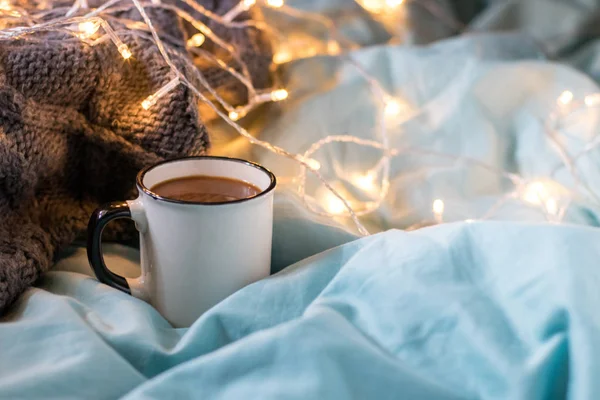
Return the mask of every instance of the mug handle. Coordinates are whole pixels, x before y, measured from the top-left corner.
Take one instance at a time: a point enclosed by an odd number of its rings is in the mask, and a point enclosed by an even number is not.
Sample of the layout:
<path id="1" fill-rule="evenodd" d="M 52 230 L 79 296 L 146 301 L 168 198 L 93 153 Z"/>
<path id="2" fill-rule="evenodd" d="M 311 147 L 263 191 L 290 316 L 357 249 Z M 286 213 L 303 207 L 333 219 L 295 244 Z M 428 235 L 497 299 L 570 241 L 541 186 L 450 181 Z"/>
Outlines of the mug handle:
<path id="1" fill-rule="evenodd" d="M 128 202 L 121 201 L 119 202 L 114 202 L 103 205 L 96 209 L 91 216 L 88 224 L 87 239 L 87 253 L 89 262 L 98 280 L 103 283 L 129 294 L 133 294 L 126 278 L 109 270 L 105 264 L 102 252 L 102 233 L 106 225 L 112 220 L 126 218 L 134 220 L 130 207 Z"/>

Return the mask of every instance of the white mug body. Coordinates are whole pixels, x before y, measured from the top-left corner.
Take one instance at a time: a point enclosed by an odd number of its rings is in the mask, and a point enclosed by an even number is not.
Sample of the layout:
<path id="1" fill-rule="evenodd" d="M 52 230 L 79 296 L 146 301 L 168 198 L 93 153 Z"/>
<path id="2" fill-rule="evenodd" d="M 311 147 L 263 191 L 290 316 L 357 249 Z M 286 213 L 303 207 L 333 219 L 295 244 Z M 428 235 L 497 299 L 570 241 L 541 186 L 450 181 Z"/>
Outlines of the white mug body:
<path id="1" fill-rule="evenodd" d="M 176 327 L 190 326 L 201 314 L 234 292 L 251 283 L 266 277 L 270 274 L 273 218 L 273 198 L 276 181 L 273 174 L 261 166 L 243 160 L 219 157 L 199 156 L 163 162 L 141 171 L 137 179 L 139 198 L 125 202 L 140 234 L 141 274 L 137 279 L 125 279 L 131 294 L 149 302 L 168 320 Z M 164 181 L 198 175 L 231 178 L 250 183 L 260 189 L 260 194 L 249 198 L 219 203 L 204 203 L 181 201 L 162 197 L 152 191 L 152 187 Z"/>

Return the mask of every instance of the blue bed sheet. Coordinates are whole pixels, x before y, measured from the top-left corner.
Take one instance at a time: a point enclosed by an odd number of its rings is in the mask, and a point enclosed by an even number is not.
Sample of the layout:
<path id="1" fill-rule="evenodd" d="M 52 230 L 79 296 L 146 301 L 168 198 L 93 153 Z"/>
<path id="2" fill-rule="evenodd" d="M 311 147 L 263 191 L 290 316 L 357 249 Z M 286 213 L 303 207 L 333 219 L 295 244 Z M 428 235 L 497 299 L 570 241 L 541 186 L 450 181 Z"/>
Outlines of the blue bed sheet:
<path id="1" fill-rule="evenodd" d="M 269 278 L 246 287 L 207 312 L 190 329 L 174 329 L 148 304 L 112 289 L 83 274 L 62 271 L 49 273 L 35 289 L 30 289 L 0 326 L 0 398 L 124 398 L 299 399 L 336 398 L 419 399 L 541 399 L 560 398 L 587 399 L 600 398 L 600 318 L 597 311 L 600 306 L 600 232 L 594 228 L 488 222 L 449 224 L 407 233 L 395 230 L 350 242 L 302 261 Z"/>

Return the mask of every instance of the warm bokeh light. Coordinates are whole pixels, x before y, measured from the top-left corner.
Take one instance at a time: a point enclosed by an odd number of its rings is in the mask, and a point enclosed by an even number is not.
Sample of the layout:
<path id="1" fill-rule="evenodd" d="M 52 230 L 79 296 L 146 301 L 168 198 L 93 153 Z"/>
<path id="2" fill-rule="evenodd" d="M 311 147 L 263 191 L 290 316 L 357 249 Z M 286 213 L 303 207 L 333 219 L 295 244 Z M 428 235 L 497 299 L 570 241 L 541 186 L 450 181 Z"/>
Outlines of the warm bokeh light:
<path id="1" fill-rule="evenodd" d="M 238 112 L 234 111 L 230 111 L 228 115 L 229 117 L 232 121 L 236 121 L 240 119 L 241 117 L 241 116 Z"/>
<path id="2" fill-rule="evenodd" d="M 401 110 L 401 106 L 398 100 L 393 99 L 388 101 L 387 101 L 385 105 L 385 112 L 386 116 L 391 117 L 399 115 Z"/>
<path id="3" fill-rule="evenodd" d="M 98 31 L 99 27 L 99 23 L 98 23 L 94 21 L 86 21 L 78 24 L 78 29 L 81 33 L 80 37 L 85 38 L 87 38 L 92 36 L 93 35 Z"/>
<path id="4" fill-rule="evenodd" d="M 365 10 L 375 14 L 379 14 L 385 12 L 392 12 L 398 9 L 405 2 L 402 0 L 356 0 Z"/>
<path id="5" fill-rule="evenodd" d="M 325 197 L 323 204 L 326 211 L 333 215 L 341 215 L 347 210 L 342 200 L 337 197 L 331 192 L 327 191 L 324 197 Z"/>
<path id="6" fill-rule="evenodd" d="M 284 5 L 284 1 L 282 0 L 266 0 L 266 4 L 270 7 L 275 8 L 279 8 L 283 6 Z"/>
<path id="7" fill-rule="evenodd" d="M 567 91 L 562 92 L 558 99 L 559 104 L 566 105 L 570 103 L 573 100 L 574 96 L 572 92 L 567 90 Z"/>
<path id="8" fill-rule="evenodd" d="M 432 210 L 434 215 L 439 222 L 441 222 L 441 219 L 443 215 L 445 209 L 445 205 L 442 199 L 435 199 L 432 205 Z"/>
<path id="9" fill-rule="evenodd" d="M 288 97 L 288 93 L 287 90 L 283 89 L 279 89 L 272 92 L 271 93 L 271 99 L 274 101 L 280 101 L 284 100 Z"/>
<path id="10" fill-rule="evenodd" d="M 370 192 L 376 189 L 376 174 L 372 172 L 368 172 L 366 173 L 357 175 L 352 181 L 355 186 L 367 192 Z"/>
<path id="11" fill-rule="evenodd" d="M 188 39 L 187 44 L 188 47 L 200 47 L 204 43 L 206 38 L 205 37 L 202 33 L 197 33 Z"/>
<path id="12" fill-rule="evenodd" d="M 122 56 L 125 60 L 129 59 L 132 55 L 131 51 L 129 49 L 126 44 L 121 44 L 120 46 L 119 44 L 118 50 Z"/>

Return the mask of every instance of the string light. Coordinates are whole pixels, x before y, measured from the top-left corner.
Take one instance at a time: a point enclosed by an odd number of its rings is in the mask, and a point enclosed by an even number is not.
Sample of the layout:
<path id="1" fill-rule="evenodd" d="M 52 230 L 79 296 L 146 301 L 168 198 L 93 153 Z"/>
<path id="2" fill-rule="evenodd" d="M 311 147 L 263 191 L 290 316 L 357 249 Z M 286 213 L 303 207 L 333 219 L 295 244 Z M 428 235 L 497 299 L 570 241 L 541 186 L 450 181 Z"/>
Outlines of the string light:
<path id="1" fill-rule="evenodd" d="M 562 92 L 558 99 L 558 103 L 562 105 L 567 105 L 573 100 L 574 96 L 572 92 L 567 90 L 567 91 Z"/>
<path id="2" fill-rule="evenodd" d="M 132 54 L 127 45 L 123 43 L 118 46 L 118 50 L 122 56 L 125 60 L 129 59 L 132 55 Z"/>
<path id="3" fill-rule="evenodd" d="M 330 40 L 327 45 L 327 51 L 328 55 L 334 56 L 335 55 L 339 55 L 341 52 L 341 50 L 340 46 L 338 42 L 334 40 Z"/>
<path id="4" fill-rule="evenodd" d="M 434 218 L 437 223 L 442 223 L 443 221 L 443 214 L 445 209 L 445 205 L 443 201 L 440 199 L 435 199 L 433 202 L 432 206 L 432 210 L 434 215 Z"/>
<path id="5" fill-rule="evenodd" d="M 100 23 L 97 19 L 92 19 L 79 23 L 77 26 L 77 35 L 80 39 L 85 40 L 89 39 L 96 34 L 100 27 Z"/>
<path id="6" fill-rule="evenodd" d="M 84 38 L 90 37 L 95 34 L 98 30 L 100 25 L 98 22 L 94 21 L 87 21 L 83 22 L 78 25 L 78 29 L 82 34 Z"/>
<path id="7" fill-rule="evenodd" d="M 308 158 L 300 156 L 299 158 L 301 162 L 303 162 L 307 164 L 310 168 L 314 170 L 318 170 L 321 168 L 321 164 L 316 160 L 311 158 Z"/>
<path id="8" fill-rule="evenodd" d="M 292 60 L 294 58 L 293 57 L 292 53 L 287 50 L 282 50 L 274 54 L 273 61 L 276 64 L 283 64 L 288 62 Z"/>
<path id="9" fill-rule="evenodd" d="M 346 208 L 342 200 L 334 195 L 329 191 L 323 188 L 318 195 L 319 197 L 319 202 L 324 208 L 327 213 L 333 216 L 341 216 L 346 212 Z"/>
<path id="10" fill-rule="evenodd" d="M 386 0 L 386 3 L 387 7 L 391 8 L 395 8 L 399 6 L 403 3 L 403 0 Z"/>
<path id="11" fill-rule="evenodd" d="M 593 94 L 585 96 L 584 101 L 585 105 L 589 107 L 594 107 L 600 104 L 600 93 L 595 93 L 597 94 Z"/>
<path id="12" fill-rule="evenodd" d="M 279 89 L 272 92 L 271 93 L 271 100 L 276 102 L 284 100 L 288 98 L 288 94 L 287 90 L 283 89 Z"/>
<path id="13" fill-rule="evenodd" d="M 228 115 L 231 120 L 234 121 L 238 121 L 238 120 L 243 117 L 238 112 L 234 110 L 235 111 L 230 111 Z"/>
<path id="14" fill-rule="evenodd" d="M 284 0 L 264 0 L 265 5 L 290 16 L 306 18 L 323 24 L 329 31 L 326 47 L 329 55 L 339 55 L 356 67 L 365 79 L 374 94 L 375 101 L 384 107 L 377 113 L 380 142 L 347 135 L 329 135 L 311 145 L 303 155 L 291 153 L 268 142 L 257 139 L 235 122 L 261 103 L 286 100 L 289 94 L 285 88 L 257 92 L 253 86 L 245 64 L 238 56 L 239 52 L 212 32 L 205 24 L 177 6 L 153 0 L 143 6 L 171 10 L 188 22 L 200 32 L 191 37 L 186 44 L 194 50 L 202 45 L 207 37 L 218 46 L 226 50 L 239 64 L 241 73 L 237 73 L 224 61 L 216 57 L 218 67 L 228 71 L 248 88 L 248 103 L 234 108 L 218 95 L 214 89 L 199 77 L 202 87 L 212 94 L 223 108 L 219 108 L 204 96 L 171 61 L 148 17 L 138 0 L 132 0 L 133 6 L 118 4 L 118 0 L 110 0 L 84 17 L 62 17 L 56 20 L 37 25 L 19 14 L 14 14 L 23 20 L 23 26 L 0 31 L 0 39 L 4 40 L 17 38 L 40 31 L 59 30 L 65 26 L 76 26 L 82 40 L 96 34 L 98 27 L 102 26 L 108 38 L 112 41 L 123 58 L 127 60 L 133 56 L 130 49 L 111 28 L 105 18 L 115 18 L 112 14 L 129 10 L 134 6 L 141 14 L 145 22 L 136 25 L 126 24 L 128 29 L 150 31 L 152 39 L 175 76 L 155 93 L 148 96 L 140 105 L 147 111 L 163 96 L 181 84 L 189 88 L 198 98 L 209 106 L 242 136 L 251 143 L 261 146 L 274 153 L 295 161 L 301 165 L 298 186 L 299 193 L 310 209 L 322 215 L 337 217 L 350 217 L 361 234 L 369 234 L 357 217 L 376 211 L 385 197 L 389 188 L 390 159 L 401 154 L 426 154 L 453 160 L 459 160 L 490 171 L 519 184 L 512 197 L 539 208 L 547 215 L 559 219 L 565 210 L 565 205 L 573 195 L 569 191 L 557 190 L 552 180 L 528 182 L 513 174 L 497 169 L 478 160 L 445 154 L 415 147 L 393 149 L 389 147 L 386 126 L 378 119 L 410 115 L 410 106 L 404 99 L 388 95 L 378 82 L 358 64 L 344 54 L 337 37 L 335 25 L 325 17 L 284 6 Z M 347 195 L 338 187 L 331 185 L 320 173 L 321 163 L 312 156 L 320 147 L 337 142 L 379 149 L 383 153 L 377 167 L 363 173 L 359 172 L 349 181 L 358 188 L 375 196 L 376 201 L 346 201 Z M 232 29 L 259 25 L 254 21 L 233 22 L 238 15 L 255 5 L 256 0 L 243 0 L 221 17 L 204 9 L 193 0 L 182 0 L 204 17 Z M 380 12 L 399 9 L 404 2 L 400 0 L 358 0 L 365 9 Z M 305 192 L 306 168 L 321 181 L 321 188 L 317 195 L 318 199 L 314 199 Z M 446 206 L 442 199 L 435 199 L 431 207 L 436 223 L 442 223 Z M 295 59 L 288 47 L 280 47 L 272 60 L 276 65 Z M 576 104 L 573 93 L 567 90 L 557 98 L 558 107 Z M 600 94 L 589 94 L 581 103 L 588 107 L 600 105 Z M 70 9 L 76 10 L 87 8 L 87 0 L 77 0 Z M 572 158 L 564 156 L 564 163 L 575 176 Z M 12 10 L 8 0 L 0 0 L 0 10 Z M 581 184 L 593 198 L 593 193 L 582 180 Z M 488 212 L 482 219 L 489 217 L 494 213 Z"/>
<path id="15" fill-rule="evenodd" d="M 374 14 L 380 14 L 388 11 L 393 12 L 397 10 L 403 3 L 403 0 L 357 0 L 358 3 L 366 10 Z"/>
<path id="16" fill-rule="evenodd" d="M 401 106 L 399 102 L 398 101 L 394 99 L 389 99 L 385 104 L 385 112 L 386 116 L 391 117 L 393 117 L 399 115 L 401 110 Z"/>
<path id="17" fill-rule="evenodd" d="M 270 7 L 273 8 L 281 8 L 284 4 L 284 0 L 266 0 L 266 4 Z"/>
<path id="18" fill-rule="evenodd" d="M 243 12 L 247 11 L 256 4 L 256 0 L 243 0 L 235 6 L 226 13 L 221 19 L 226 22 L 230 22 L 234 20 L 237 16 Z"/>
<path id="19" fill-rule="evenodd" d="M 366 192 L 371 192 L 375 190 L 376 186 L 375 182 L 376 178 L 376 174 L 371 171 L 363 174 L 358 174 L 353 180 L 353 184 L 357 187 L 361 189 Z"/>
<path id="20" fill-rule="evenodd" d="M 206 38 L 203 33 L 197 33 L 188 39 L 187 44 L 188 47 L 200 47 L 205 42 Z"/>
<path id="21" fill-rule="evenodd" d="M 160 98 L 175 88 L 181 83 L 178 77 L 176 77 L 169 82 L 160 89 L 155 93 L 149 96 L 142 102 L 141 106 L 146 110 L 155 105 L 159 98 Z"/>

